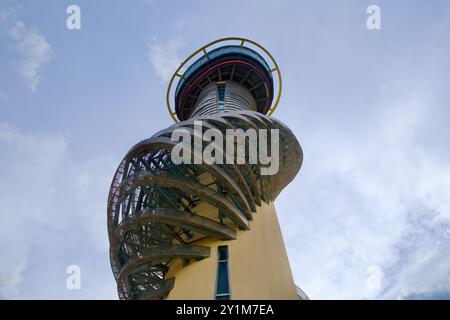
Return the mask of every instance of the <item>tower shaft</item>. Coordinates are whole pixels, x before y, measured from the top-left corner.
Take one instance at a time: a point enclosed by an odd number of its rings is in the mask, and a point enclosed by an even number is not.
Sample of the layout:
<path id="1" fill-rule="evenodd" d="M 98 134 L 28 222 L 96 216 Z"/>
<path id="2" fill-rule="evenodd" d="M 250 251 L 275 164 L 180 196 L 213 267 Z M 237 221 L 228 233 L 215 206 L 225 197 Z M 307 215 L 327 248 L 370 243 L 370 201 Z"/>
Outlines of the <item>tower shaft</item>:
<path id="1" fill-rule="evenodd" d="M 255 299 L 262 300 L 285 299 L 283 300 L 297 299 L 296 290 L 275 209 L 273 203 L 267 204 L 263 202 L 257 209 L 251 222 L 251 231 L 238 231 L 236 240 L 222 240 L 205 239 L 198 243 L 211 249 L 211 255 L 208 259 L 204 259 L 183 266 L 183 261 L 179 260 L 175 261 L 171 264 L 167 276 L 176 278 L 174 287 L 168 295 L 168 299 L 195 299 L 208 300 L 217 298 L 218 275 L 218 248 L 224 246 L 228 247 L 229 256 L 228 260 L 229 292 L 229 298 L 237 300 Z"/>
<path id="2" fill-rule="evenodd" d="M 224 82 L 212 83 L 206 86 L 201 92 L 195 106 L 191 117 L 206 115 L 219 115 L 226 112 L 241 111 L 247 110 L 250 111 L 256 111 L 257 107 L 256 101 L 251 94 L 245 87 L 234 81 L 222 81 Z"/>

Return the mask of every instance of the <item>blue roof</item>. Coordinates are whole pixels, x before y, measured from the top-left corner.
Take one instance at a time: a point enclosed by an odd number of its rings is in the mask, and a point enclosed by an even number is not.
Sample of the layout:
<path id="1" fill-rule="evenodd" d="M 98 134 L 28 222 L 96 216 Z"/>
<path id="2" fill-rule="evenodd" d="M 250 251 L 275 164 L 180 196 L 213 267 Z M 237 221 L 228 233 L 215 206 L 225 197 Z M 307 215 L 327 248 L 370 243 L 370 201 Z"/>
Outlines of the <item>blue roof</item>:
<path id="1" fill-rule="evenodd" d="M 200 69 L 209 61 L 213 60 L 218 59 L 223 56 L 232 55 L 240 55 L 257 61 L 270 75 L 270 67 L 262 56 L 256 52 L 246 47 L 237 45 L 230 45 L 226 46 L 220 47 L 209 52 L 197 60 L 187 69 L 183 75 L 184 79 L 180 79 L 177 85 L 175 93 L 175 98 L 183 86 L 185 82 L 190 76 L 194 74 Z"/>

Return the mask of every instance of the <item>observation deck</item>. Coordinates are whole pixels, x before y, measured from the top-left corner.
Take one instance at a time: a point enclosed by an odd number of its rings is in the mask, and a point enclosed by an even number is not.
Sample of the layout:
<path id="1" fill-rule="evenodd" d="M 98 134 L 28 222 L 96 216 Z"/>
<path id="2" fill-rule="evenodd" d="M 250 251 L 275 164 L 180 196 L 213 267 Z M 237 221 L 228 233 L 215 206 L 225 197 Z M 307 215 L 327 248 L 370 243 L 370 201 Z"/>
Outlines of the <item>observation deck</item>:
<path id="1" fill-rule="evenodd" d="M 110 260 L 120 299 L 163 299 L 169 295 L 176 282 L 176 277 L 167 277 L 168 272 L 176 259 L 191 262 L 210 258 L 210 247 L 202 244 L 205 239 L 216 241 L 232 241 L 238 239 L 239 232 L 251 232 L 251 221 L 262 202 L 271 203 L 300 170 L 303 158 L 301 147 L 291 130 L 277 119 L 270 117 L 277 107 L 281 93 L 281 75 L 277 64 L 268 51 L 251 40 L 239 38 L 225 38 L 210 43 L 197 50 L 182 63 L 171 78 L 166 95 L 167 106 L 171 117 L 177 123 L 140 142 L 131 148 L 120 163 L 111 184 L 108 201 L 108 231 L 110 243 Z M 177 143 L 170 138 L 175 129 L 182 129 L 194 136 L 193 123 L 201 119 L 205 130 L 213 128 L 221 132 L 231 129 L 279 130 L 279 171 L 273 175 L 261 175 L 262 163 L 251 163 L 237 164 L 236 157 L 232 164 L 214 163 L 175 164 L 170 156 Z M 238 44 L 222 44 L 222 42 L 238 42 Z M 203 149 L 209 142 L 202 141 Z"/>

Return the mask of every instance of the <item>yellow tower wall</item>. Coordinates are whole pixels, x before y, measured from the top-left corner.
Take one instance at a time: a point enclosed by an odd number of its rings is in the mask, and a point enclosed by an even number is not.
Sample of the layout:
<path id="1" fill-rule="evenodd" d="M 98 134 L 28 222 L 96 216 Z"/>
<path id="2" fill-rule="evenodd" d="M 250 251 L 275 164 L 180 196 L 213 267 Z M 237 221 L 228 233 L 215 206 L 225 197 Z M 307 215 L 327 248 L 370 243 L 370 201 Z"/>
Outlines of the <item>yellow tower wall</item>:
<path id="1" fill-rule="evenodd" d="M 173 261 L 165 278 L 175 277 L 175 284 L 167 299 L 215 299 L 215 293 L 218 267 L 217 246 L 227 245 L 229 254 L 228 264 L 231 300 L 248 299 L 297 299 L 296 290 L 275 209 L 273 203 L 267 204 L 263 202 L 261 207 L 258 207 L 250 224 L 250 230 L 238 231 L 236 240 L 225 241 L 204 239 L 195 244 L 211 247 L 211 257 L 198 261 L 193 261 L 183 268 L 180 258 Z"/>

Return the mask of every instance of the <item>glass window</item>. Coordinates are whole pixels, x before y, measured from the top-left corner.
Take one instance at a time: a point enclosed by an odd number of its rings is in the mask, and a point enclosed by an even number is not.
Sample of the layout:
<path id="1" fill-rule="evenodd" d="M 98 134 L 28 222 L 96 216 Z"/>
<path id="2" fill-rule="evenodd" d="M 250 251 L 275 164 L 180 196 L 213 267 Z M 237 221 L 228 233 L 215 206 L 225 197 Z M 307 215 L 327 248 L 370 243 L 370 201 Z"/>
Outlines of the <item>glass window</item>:
<path id="1" fill-rule="evenodd" d="M 228 246 L 218 246 L 218 269 L 217 273 L 216 296 L 216 300 L 229 300 L 230 298 L 229 273 L 228 275 Z"/>

